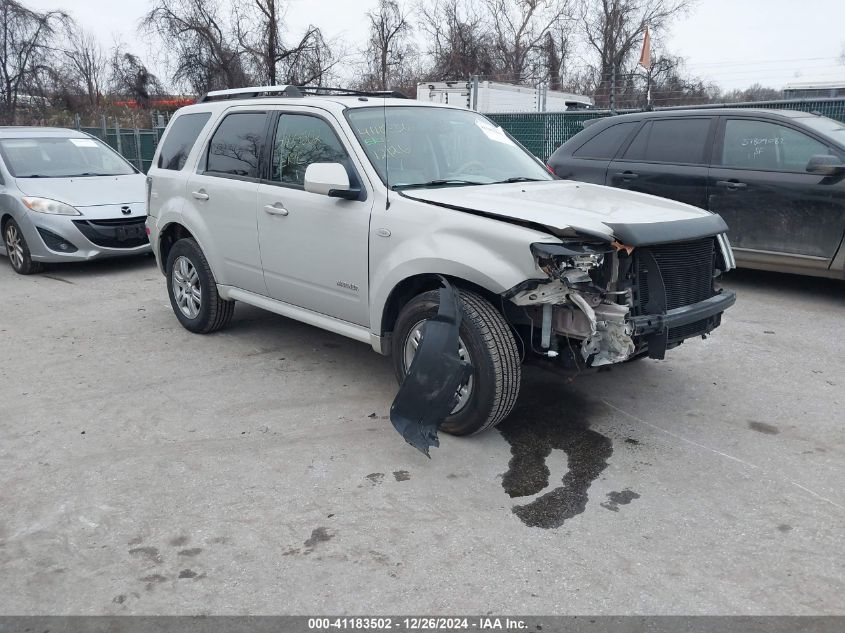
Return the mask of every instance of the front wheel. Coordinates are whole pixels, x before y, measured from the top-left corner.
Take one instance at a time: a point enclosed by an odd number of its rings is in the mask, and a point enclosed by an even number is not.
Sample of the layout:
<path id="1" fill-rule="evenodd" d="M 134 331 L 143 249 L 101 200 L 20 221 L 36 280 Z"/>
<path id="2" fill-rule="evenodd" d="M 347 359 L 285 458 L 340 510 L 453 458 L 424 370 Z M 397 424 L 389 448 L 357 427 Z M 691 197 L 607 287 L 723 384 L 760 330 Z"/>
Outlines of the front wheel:
<path id="1" fill-rule="evenodd" d="M 209 333 L 226 327 L 231 320 L 234 310 L 234 301 L 223 300 L 217 290 L 216 280 L 202 251 L 194 239 L 186 238 L 175 243 L 168 254 L 166 269 L 167 288 L 172 308 L 179 322 L 188 330 L 197 333 Z"/>
<path id="2" fill-rule="evenodd" d="M 454 435 L 467 435 L 480 432 L 493 427 L 505 418 L 516 402 L 521 382 L 521 364 L 517 345 L 511 330 L 501 314 L 482 296 L 471 291 L 459 290 L 459 301 L 462 317 L 459 333 L 459 356 L 474 367 L 469 380 L 458 388 L 456 406 L 439 429 Z M 406 304 L 399 314 L 393 334 L 392 356 L 395 373 L 400 384 L 404 379 L 422 335 L 424 322 L 437 314 L 439 305 L 439 291 L 434 290 L 418 295 Z"/>
<path id="3" fill-rule="evenodd" d="M 43 264 L 32 260 L 31 254 L 28 245 L 20 228 L 14 219 L 9 219 L 4 228 L 3 235 L 6 251 L 13 269 L 16 272 L 23 275 L 27 275 L 40 272 L 43 268 Z"/>

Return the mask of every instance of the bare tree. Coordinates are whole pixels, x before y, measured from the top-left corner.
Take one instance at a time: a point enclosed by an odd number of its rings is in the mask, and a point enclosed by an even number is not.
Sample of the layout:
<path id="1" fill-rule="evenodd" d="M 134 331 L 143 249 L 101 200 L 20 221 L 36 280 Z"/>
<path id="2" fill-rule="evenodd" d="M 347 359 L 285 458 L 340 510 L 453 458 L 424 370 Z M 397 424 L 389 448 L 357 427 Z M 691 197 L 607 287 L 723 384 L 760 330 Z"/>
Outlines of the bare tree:
<path id="1" fill-rule="evenodd" d="M 288 47 L 282 36 L 284 9 L 282 0 L 249 0 L 245 3 L 235 5 L 237 41 L 249 60 L 259 82 L 275 86 L 278 82 L 293 84 L 321 84 L 325 75 L 337 64 L 339 56 L 334 53 L 318 27 L 309 25 L 298 41 Z"/>
<path id="2" fill-rule="evenodd" d="M 73 23 L 68 22 L 66 32 L 66 43 L 61 53 L 63 63 L 60 69 L 60 81 L 71 91 L 82 96 L 88 109 L 93 111 L 99 107 L 108 67 L 108 60 L 98 40 L 94 35 Z"/>
<path id="3" fill-rule="evenodd" d="M 483 0 L 492 19 L 494 42 L 494 54 L 502 79 L 519 84 L 531 80 L 543 80 L 548 74 L 548 68 L 544 71 L 549 59 L 548 42 L 556 43 L 554 37 L 549 40 L 547 35 L 550 31 L 565 32 L 572 17 L 573 3 L 569 0 Z"/>
<path id="4" fill-rule="evenodd" d="M 598 105 L 606 107 L 610 104 L 611 81 L 615 73 L 618 82 L 623 82 L 623 75 L 627 76 L 630 63 L 642 42 L 643 35 L 646 25 L 653 31 L 659 31 L 673 18 L 690 7 L 696 0 L 583 0 L 581 21 L 585 40 L 597 58 L 596 72 L 598 76 L 595 98 Z"/>
<path id="5" fill-rule="evenodd" d="M 176 83 L 182 83 L 200 94 L 210 90 L 246 86 L 250 81 L 243 64 L 242 51 L 231 26 L 231 16 L 224 15 L 219 0 L 155 0 L 153 7 L 142 19 L 141 28 L 148 33 L 159 36 L 173 66 L 173 78 Z"/>
<path id="6" fill-rule="evenodd" d="M 432 66 L 428 75 L 433 80 L 463 79 L 473 75 L 492 76 L 496 71 L 495 63 L 493 59 L 493 37 L 487 14 L 479 9 L 478 5 L 472 0 L 433 0 L 433 2 L 420 2 L 417 7 L 419 18 L 419 27 L 429 45 L 428 53 L 430 57 Z"/>
<path id="7" fill-rule="evenodd" d="M 379 0 L 378 8 L 366 14 L 370 23 L 370 35 L 366 55 L 369 71 L 367 81 L 368 87 L 383 90 L 396 87 L 400 84 L 403 65 L 407 63 L 414 50 L 411 40 L 412 28 L 407 13 L 402 10 L 396 0 Z"/>
<path id="8" fill-rule="evenodd" d="M 53 55 L 51 40 L 56 33 L 61 23 L 69 19 L 62 11 L 51 11 L 42 13 L 31 10 L 15 0 L 0 0 L 0 60 L 0 121 L 7 124 L 15 123 L 23 89 L 28 91 L 26 105 L 31 106 L 34 98 L 42 98 L 43 94 L 32 94 L 43 84 L 41 76 L 50 65 L 49 60 Z"/>
<path id="9" fill-rule="evenodd" d="M 109 81 L 111 90 L 114 94 L 136 102 L 141 107 L 147 110 L 150 106 L 152 97 L 162 92 L 161 84 L 158 79 L 137 56 L 125 50 L 124 45 L 117 43 L 112 51 L 110 63 L 110 77 Z"/>

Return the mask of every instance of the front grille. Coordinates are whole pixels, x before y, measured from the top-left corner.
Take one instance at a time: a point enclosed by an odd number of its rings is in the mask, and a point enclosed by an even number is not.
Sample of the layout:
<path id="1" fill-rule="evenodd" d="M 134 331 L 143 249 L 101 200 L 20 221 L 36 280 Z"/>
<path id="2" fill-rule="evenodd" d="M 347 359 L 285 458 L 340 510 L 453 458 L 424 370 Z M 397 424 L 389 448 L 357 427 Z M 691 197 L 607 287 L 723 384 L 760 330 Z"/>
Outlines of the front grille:
<path id="1" fill-rule="evenodd" d="M 714 328 L 717 324 L 713 317 L 699 321 L 669 329 L 668 334 L 668 340 L 670 341 L 687 339 L 695 336 L 699 336 L 708 332 Z"/>
<path id="2" fill-rule="evenodd" d="M 88 220 L 74 220 L 74 223 L 87 239 L 96 245 L 108 248 L 134 248 L 148 243 L 145 228 L 145 217 L 122 219 Z"/>
<path id="3" fill-rule="evenodd" d="M 634 251 L 634 264 L 635 286 L 637 298 L 636 305 L 639 314 L 647 314 L 647 306 L 652 299 L 660 299 L 653 294 L 659 293 L 661 289 L 649 287 L 649 266 L 657 265 L 665 290 L 665 308 L 669 310 L 697 303 L 714 296 L 713 285 L 715 242 L 714 237 L 688 242 L 640 247 Z"/>

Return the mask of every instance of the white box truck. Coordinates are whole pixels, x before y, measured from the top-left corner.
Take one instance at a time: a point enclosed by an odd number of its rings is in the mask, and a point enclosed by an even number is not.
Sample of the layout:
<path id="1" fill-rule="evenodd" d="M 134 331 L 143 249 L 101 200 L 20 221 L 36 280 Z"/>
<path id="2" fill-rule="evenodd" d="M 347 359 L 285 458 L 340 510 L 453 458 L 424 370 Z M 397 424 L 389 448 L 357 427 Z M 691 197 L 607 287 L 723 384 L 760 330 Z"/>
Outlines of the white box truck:
<path id="1" fill-rule="evenodd" d="M 485 114 L 513 112 L 559 112 L 569 110 L 590 109 L 594 108 L 592 98 L 582 95 L 550 90 L 544 86 L 534 87 L 522 86 L 490 81 L 461 81 L 422 82 L 417 85 L 417 100 L 462 106 Z"/>

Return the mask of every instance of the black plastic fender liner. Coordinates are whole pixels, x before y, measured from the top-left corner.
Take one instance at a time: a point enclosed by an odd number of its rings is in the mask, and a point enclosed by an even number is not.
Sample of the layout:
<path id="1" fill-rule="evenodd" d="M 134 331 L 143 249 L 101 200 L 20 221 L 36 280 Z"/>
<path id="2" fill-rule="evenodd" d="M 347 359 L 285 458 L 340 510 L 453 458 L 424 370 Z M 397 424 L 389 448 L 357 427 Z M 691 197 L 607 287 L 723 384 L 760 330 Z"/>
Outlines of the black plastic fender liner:
<path id="1" fill-rule="evenodd" d="M 438 314 L 423 325 L 422 337 L 413 360 L 390 409 L 390 417 L 392 424 L 408 443 L 429 457 L 429 448 L 439 446 L 437 432 L 441 424 L 456 406 L 459 387 L 468 380 L 473 370 L 472 366 L 458 357 L 461 315 L 457 295 L 446 279 L 441 277 L 440 301 Z"/>

